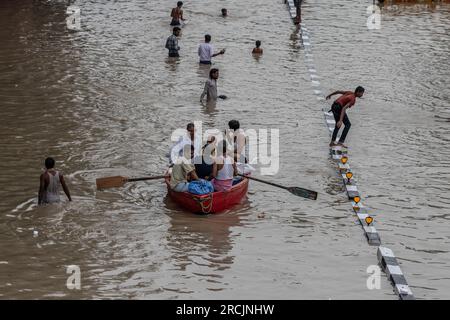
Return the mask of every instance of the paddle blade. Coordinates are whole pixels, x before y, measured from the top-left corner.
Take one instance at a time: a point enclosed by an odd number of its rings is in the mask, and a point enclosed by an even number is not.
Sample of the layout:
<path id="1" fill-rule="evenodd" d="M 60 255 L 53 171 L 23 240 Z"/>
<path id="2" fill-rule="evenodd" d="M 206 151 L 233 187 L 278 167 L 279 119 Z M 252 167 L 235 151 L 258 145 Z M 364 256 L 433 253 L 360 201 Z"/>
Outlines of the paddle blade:
<path id="1" fill-rule="evenodd" d="M 104 189 L 109 188 L 122 187 L 128 180 L 128 178 L 121 176 L 114 176 L 112 177 L 108 177 L 96 179 L 96 183 L 97 189 Z"/>
<path id="2" fill-rule="evenodd" d="M 291 192 L 292 194 L 309 199 L 314 200 L 318 199 L 317 198 L 318 193 L 314 191 L 305 189 L 298 187 L 289 187 L 287 190 Z"/>

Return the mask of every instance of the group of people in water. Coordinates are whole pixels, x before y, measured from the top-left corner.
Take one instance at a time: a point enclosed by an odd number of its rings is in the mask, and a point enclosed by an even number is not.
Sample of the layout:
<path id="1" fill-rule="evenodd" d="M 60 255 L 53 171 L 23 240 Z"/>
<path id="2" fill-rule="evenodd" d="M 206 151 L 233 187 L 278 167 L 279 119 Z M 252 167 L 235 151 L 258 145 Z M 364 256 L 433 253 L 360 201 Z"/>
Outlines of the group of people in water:
<path id="1" fill-rule="evenodd" d="M 172 58 L 176 58 L 180 57 L 179 50 L 180 52 L 180 47 L 178 43 L 178 39 L 181 34 L 181 27 L 185 22 L 182 9 L 183 5 L 183 1 L 178 1 L 177 6 L 171 10 L 171 17 L 172 19 L 170 25 L 174 27 L 172 31 L 172 35 L 169 36 L 166 41 L 165 47 L 168 51 L 168 56 Z M 216 52 L 211 42 L 211 35 L 207 34 L 204 37 L 204 42 L 198 45 L 199 65 L 212 65 L 212 58 L 225 54 L 225 49 Z M 217 98 L 226 99 L 226 96 L 222 95 L 217 96 L 217 81 L 219 74 L 219 69 L 211 69 L 208 78 L 205 83 L 205 87 L 200 99 L 201 103 L 206 95 L 206 102 L 213 102 L 217 100 Z M 258 55 L 263 55 L 263 50 L 261 47 L 261 41 L 257 40 L 251 54 Z M 222 8 L 221 12 L 223 17 L 228 17 L 228 12 L 226 8 Z"/>
<path id="2" fill-rule="evenodd" d="M 186 128 L 186 132 L 171 149 L 169 162 L 170 186 L 175 192 L 197 192 L 198 188 L 194 191 L 189 187 L 201 185 L 209 187 L 203 190 L 216 191 L 224 191 L 228 190 L 242 179 L 239 175 L 251 173 L 254 169 L 248 164 L 248 160 L 245 154 L 246 138 L 238 120 L 232 120 L 228 122 L 229 128 L 225 133 L 225 138 L 219 141 L 213 136 L 208 137 L 206 144 L 200 145 L 202 139 L 196 139 L 194 123 L 189 123 Z M 329 146 L 345 146 L 344 142 L 351 126 L 346 110 L 352 107 L 355 103 L 357 98 L 361 98 L 366 90 L 359 85 L 354 91 L 336 91 L 328 95 L 326 99 L 330 99 L 333 95 L 340 94 L 341 96 L 333 102 L 330 112 L 332 112 L 336 123 Z M 72 199 L 62 173 L 55 169 L 55 159 L 48 157 L 45 161 L 45 171 L 41 174 L 38 200 L 38 204 L 56 203 L 60 201 L 59 190 L 61 186 L 70 202 Z M 166 47 L 169 51 L 169 57 L 179 57 L 178 38 L 181 32 L 180 25 L 184 20 L 182 7 L 183 3 L 179 1 L 176 8 L 172 9 L 171 15 L 172 19 L 173 33 L 167 40 Z M 200 97 L 201 103 L 206 96 L 207 102 L 227 97 L 217 95 L 217 81 L 220 71 L 216 68 L 211 68 L 203 91 Z M 205 41 L 198 46 L 199 64 L 211 65 L 211 58 L 225 53 L 225 49 L 214 53 L 210 35 L 205 35 Z M 253 50 L 252 54 L 262 54 L 261 41 L 256 41 L 256 46 Z M 336 142 L 338 132 L 342 126 L 345 126 L 338 142 Z M 222 9 L 222 16 L 226 17 L 228 13 L 226 9 Z M 298 9 L 302 0 L 295 0 Z M 294 19 L 294 23 L 300 23 L 301 19 Z M 298 10 L 299 16 L 302 12 Z"/>
<path id="3" fill-rule="evenodd" d="M 213 135 L 208 136 L 206 143 L 202 146 L 197 145 L 202 141 L 196 136 L 194 123 L 189 123 L 186 128 L 186 132 L 171 149 L 170 154 L 170 167 L 168 171 L 170 175 L 170 187 L 177 192 L 198 192 L 192 186 L 197 186 L 199 182 L 209 187 L 206 192 L 229 190 L 233 185 L 242 180 L 239 174 L 248 174 L 249 166 L 248 161 L 245 155 L 245 148 L 246 140 L 244 131 L 240 127 L 240 123 L 236 120 L 232 120 L 228 122 L 229 129 L 225 131 L 225 137 L 220 141 Z M 196 156 L 196 150 L 200 151 Z"/>

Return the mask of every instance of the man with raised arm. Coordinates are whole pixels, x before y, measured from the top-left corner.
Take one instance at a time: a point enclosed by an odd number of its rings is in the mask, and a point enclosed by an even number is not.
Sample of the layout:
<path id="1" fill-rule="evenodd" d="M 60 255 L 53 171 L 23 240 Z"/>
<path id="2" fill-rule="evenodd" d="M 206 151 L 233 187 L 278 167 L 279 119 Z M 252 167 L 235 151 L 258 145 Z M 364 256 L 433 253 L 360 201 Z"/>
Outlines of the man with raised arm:
<path id="1" fill-rule="evenodd" d="M 330 147 L 338 145 L 341 146 L 346 147 L 344 144 L 346 137 L 351 126 L 349 119 L 346 113 L 346 110 L 354 105 L 357 97 L 360 98 L 363 96 L 365 89 L 359 85 L 354 92 L 350 91 L 336 91 L 332 93 L 326 97 L 327 100 L 331 98 L 331 96 L 338 94 L 342 96 L 335 100 L 331 108 L 336 122 L 335 128 L 332 135 L 332 138 L 330 143 Z M 342 124 L 345 126 L 342 133 L 338 143 L 335 142 L 337 135 Z"/>

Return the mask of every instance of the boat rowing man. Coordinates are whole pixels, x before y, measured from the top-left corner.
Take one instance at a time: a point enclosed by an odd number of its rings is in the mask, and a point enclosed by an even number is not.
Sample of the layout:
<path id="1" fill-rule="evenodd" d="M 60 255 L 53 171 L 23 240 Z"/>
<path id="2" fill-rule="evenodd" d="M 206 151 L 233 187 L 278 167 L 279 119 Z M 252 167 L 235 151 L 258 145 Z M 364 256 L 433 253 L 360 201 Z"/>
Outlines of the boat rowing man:
<path id="1" fill-rule="evenodd" d="M 332 96 L 337 94 L 341 94 L 342 96 L 335 100 L 331 108 L 334 118 L 336 122 L 335 128 L 333 132 L 331 141 L 329 145 L 330 147 L 338 145 L 345 147 L 344 142 L 351 126 L 349 119 L 346 113 L 346 110 L 354 105 L 356 101 L 356 97 L 360 98 L 363 96 L 365 89 L 359 85 L 354 92 L 348 91 L 336 91 L 330 94 L 326 97 L 327 101 Z M 338 143 L 335 142 L 337 135 L 342 124 L 345 126 L 342 133 Z"/>

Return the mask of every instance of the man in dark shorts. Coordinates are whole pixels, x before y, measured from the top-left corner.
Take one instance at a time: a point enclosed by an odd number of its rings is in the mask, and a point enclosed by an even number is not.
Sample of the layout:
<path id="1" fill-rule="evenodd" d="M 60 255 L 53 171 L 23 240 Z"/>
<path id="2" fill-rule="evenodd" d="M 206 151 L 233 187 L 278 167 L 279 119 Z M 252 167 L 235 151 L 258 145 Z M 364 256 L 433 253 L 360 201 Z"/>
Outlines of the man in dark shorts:
<path id="1" fill-rule="evenodd" d="M 336 91 L 332 93 L 326 97 L 327 101 L 332 96 L 336 94 L 341 94 L 342 96 L 335 100 L 331 108 L 336 122 L 335 128 L 333 132 L 331 141 L 329 145 L 330 147 L 338 145 L 345 147 L 344 142 L 351 126 L 349 119 L 346 113 L 346 109 L 350 108 L 354 105 L 356 101 L 356 97 L 360 98 L 363 96 L 365 89 L 359 85 L 354 92 L 348 91 Z M 335 142 L 337 135 L 342 124 L 345 126 L 342 133 L 338 143 Z"/>

